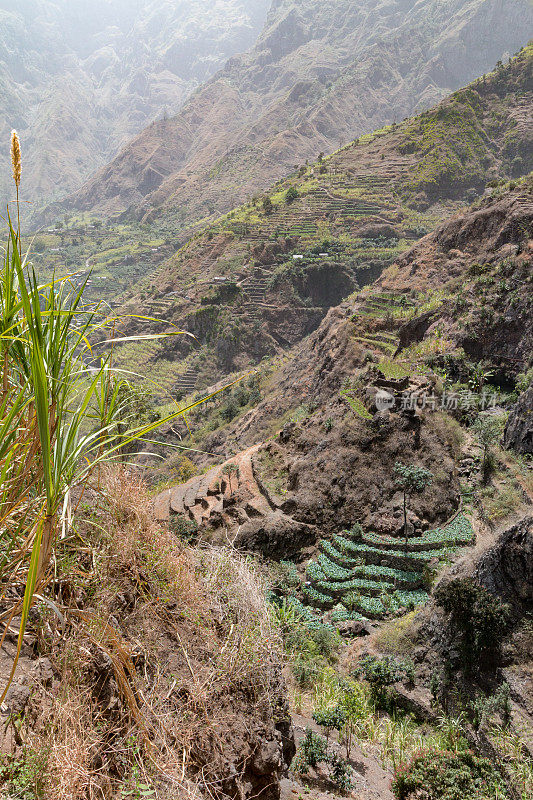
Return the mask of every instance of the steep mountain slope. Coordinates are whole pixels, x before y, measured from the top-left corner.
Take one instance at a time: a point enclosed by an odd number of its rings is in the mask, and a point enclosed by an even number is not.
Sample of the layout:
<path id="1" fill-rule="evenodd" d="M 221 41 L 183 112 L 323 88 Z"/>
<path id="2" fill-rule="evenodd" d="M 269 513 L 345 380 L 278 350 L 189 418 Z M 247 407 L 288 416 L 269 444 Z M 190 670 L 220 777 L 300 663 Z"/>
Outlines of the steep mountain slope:
<path id="1" fill-rule="evenodd" d="M 113 157 L 118 150 L 154 118 L 176 113 L 191 91 L 218 70 L 229 57 L 253 44 L 264 22 L 269 0 L 186 0 L 177 4 L 160 0 L 98 0 L 88 3 L 81 0 L 7 0 L 0 10 L 0 87 L 2 91 L 0 137 L 5 146 L 11 127 L 19 129 L 25 154 L 24 195 L 42 205 L 48 199 L 74 191 L 89 174 Z M 8 193 L 7 146 L 2 147 L 0 201 L 3 207 Z"/>
<path id="2" fill-rule="evenodd" d="M 375 619 L 397 608 L 376 599 L 384 587 L 373 582 L 394 577 L 402 583 L 398 606 L 424 602 L 422 573 L 431 564 L 450 556 L 447 548 L 472 542 L 472 529 L 464 517 L 452 517 L 481 476 L 480 451 L 469 446 L 473 430 L 462 429 L 486 412 L 502 416 L 505 398 L 499 398 L 531 364 L 533 349 L 533 272 L 533 176 L 447 221 L 388 268 L 380 279 L 328 313 L 318 330 L 296 347 L 281 364 L 262 365 L 255 380 L 256 394 L 263 398 L 250 411 L 240 410 L 238 395 L 234 395 L 236 421 L 212 433 L 218 412 L 199 412 L 191 426 L 201 425 L 194 445 L 211 456 L 191 456 L 200 463 L 225 463 L 158 496 L 155 511 L 163 519 L 182 514 L 211 540 L 230 535 L 241 546 L 274 558 L 308 559 L 322 536 L 321 555 L 306 573 L 312 588 L 303 590 L 311 606 L 330 609 L 341 598 L 348 567 L 359 570 L 358 559 L 367 561 L 364 570 L 351 576 L 360 595 L 354 608 Z M 393 469 L 398 461 L 424 467 L 432 472 L 431 491 L 410 498 L 410 543 L 403 541 L 402 501 Z M 522 485 L 507 463 L 504 474 L 512 487 L 515 512 L 530 503 L 526 479 Z M 362 525 L 361 533 L 342 534 L 356 522 Z M 170 443 L 186 428 L 166 432 Z M 492 495 L 479 495 L 481 503 Z"/>
<path id="3" fill-rule="evenodd" d="M 179 337 L 144 344 L 142 357 L 149 361 L 160 395 L 208 385 L 232 370 L 248 368 L 265 356 L 283 352 L 316 327 L 328 310 L 357 288 L 370 283 L 417 240 L 463 204 L 465 195 L 477 195 L 490 180 L 531 169 L 532 106 L 531 83 L 533 48 L 529 47 L 510 63 L 416 118 L 364 137 L 326 159 L 306 167 L 277 186 L 263 199 L 233 211 L 190 240 L 151 277 L 146 277 L 131 292 L 123 309 L 134 315 L 149 314 L 196 334 L 196 345 Z M 116 357 L 135 372 L 139 346 L 123 348 Z M 146 323 L 133 317 L 129 328 L 145 332 Z"/>
<path id="4" fill-rule="evenodd" d="M 254 48 L 245 55 L 231 59 L 221 72 L 196 93 L 175 117 L 152 124 L 71 198 L 70 207 L 100 212 L 122 211 L 132 206 L 142 215 L 154 216 L 160 210 L 177 215 L 183 224 L 231 208 L 307 159 L 315 159 L 319 151 L 329 152 L 352 138 L 430 106 L 456 88 L 477 77 L 524 44 L 524 33 L 533 21 L 533 10 L 528 0 L 416 0 L 366 0 L 357 4 L 347 0 L 308 0 L 297 4 L 290 0 L 274 1 L 265 28 Z"/>
<path id="5" fill-rule="evenodd" d="M 483 362 L 497 381 L 512 383 L 517 374 L 526 370 L 533 355 L 533 302 L 530 241 L 532 236 L 533 208 L 533 181 L 529 178 L 510 191 L 494 194 L 469 212 L 444 224 L 423 240 L 382 275 L 372 289 L 386 293 L 432 292 L 435 308 L 403 325 L 399 330 L 400 348 L 405 348 L 438 335 L 447 340 L 450 351 L 460 349 L 472 360 Z"/>

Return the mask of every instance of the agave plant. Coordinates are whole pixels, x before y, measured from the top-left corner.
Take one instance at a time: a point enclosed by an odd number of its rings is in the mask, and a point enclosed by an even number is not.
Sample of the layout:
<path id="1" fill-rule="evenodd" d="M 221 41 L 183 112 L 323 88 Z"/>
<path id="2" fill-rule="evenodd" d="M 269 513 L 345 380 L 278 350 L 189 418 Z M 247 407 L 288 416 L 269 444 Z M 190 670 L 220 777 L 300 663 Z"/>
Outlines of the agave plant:
<path id="1" fill-rule="evenodd" d="M 99 312 L 99 308 L 83 303 L 83 286 L 75 289 L 68 276 L 40 285 L 21 246 L 20 225 L 15 229 L 8 215 L 8 235 L 0 278 L 0 590 L 1 594 L 0 619 L 4 626 L 0 647 L 14 618 L 20 616 L 18 645 L 9 681 L 0 698 L 2 703 L 15 671 L 30 611 L 36 594 L 44 592 L 50 577 L 51 558 L 59 535 L 68 523 L 72 487 L 82 485 L 100 464 L 119 457 L 127 445 L 146 438 L 153 430 L 214 396 L 217 392 L 154 422 L 132 427 L 124 410 L 124 393 L 120 390 L 128 383 L 115 376 L 110 364 L 110 355 L 95 356 L 93 342 L 97 339 L 112 344 L 114 335 L 106 339 L 109 323 Z M 20 148 L 12 139 L 13 173 L 18 192 Z M 163 336 L 185 333 L 177 331 Z"/>

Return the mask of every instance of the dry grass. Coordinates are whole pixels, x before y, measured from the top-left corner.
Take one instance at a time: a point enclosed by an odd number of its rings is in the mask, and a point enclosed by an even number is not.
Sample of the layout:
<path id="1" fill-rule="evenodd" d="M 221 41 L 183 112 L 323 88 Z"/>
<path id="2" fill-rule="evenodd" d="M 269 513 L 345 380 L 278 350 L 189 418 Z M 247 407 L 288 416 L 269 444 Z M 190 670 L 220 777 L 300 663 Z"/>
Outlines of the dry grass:
<path id="1" fill-rule="evenodd" d="M 440 439 L 446 442 L 456 460 L 460 457 L 465 438 L 465 433 L 458 421 L 448 414 L 440 412 L 437 412 L 431 416 L 432 426 Z"/>
<path id="2" fill-rule="evenodd" d="M 419 630 L 419 624 L 417 619 L 420 615 L 420 610 L 415 610 L 396 620 L 392 620 L 383 624 L 375 636 L 374 639 L 375 646 L 382 652 L 399 656 L 406 656 L 410 654 L 416 646 L 417 638 Z"/>
<path id="3" fill-rule="evenodd" d="M 104 744 L 102 736 L 94 722 L 93 715 L 90 711 L 90 697 L 77 693 L 75 688 L 71 688 L 54 703 L 49 740 L 51 744 L 48 765 L 47 781 L 49 794 L 58 800 L 74 800 L 74 798 L 96 798 L 102 791 L 106 779 L 100 780 L 99 771 L 94 764 L 94 754 L 101 750 Z"/>
<path id="4" fill-rule="evenodd" d="M 218 670 L 231 684 L 245 682 L 254 687 L 257 699 L 269 700 L 272 683 L 279 682 L 279 669 L 283 647 L 279 629 L 275 627 L 265 597 L 267 588 L 263 578 L 252 560 L 238 554 L 229 548 L 210 548 L 200 554 L 200 567 L 204 585 L 220 616 L 226 619 L 229 629 L 218 660 Z"/>
<path id="5" fill-rule="evenodd" d="M 46 800 L 112 800 L 118 788 L 135 792 L 138 786 L 148 786 L 155 800 L 214 798 L 227 750 L 231 756 L 232 737 L 237 736 L 238 750 L 253 740 L 255 724 L 271 720 L 280 696 L 282 644 L 265 599 L 265 585 L 254 562 L 228 549 L 191 550 L 152 522 L 150 495 L 138 476 L 123 468 L 104 467 L 85 493 L 88 521 L 77 526 L 84 539 L 84 556 L 92 549 L 92 569 L 71 588 L 71 597 L 86 594 L 91 599 L 66 610 L 68 626 L 64 640 L 49 654 L 61 676 L 53 692 L 44 691 L 47 721 L 39 727 L 33 720 L 28 729 L 35 751 L 50 748 L 44 778 Z"/>

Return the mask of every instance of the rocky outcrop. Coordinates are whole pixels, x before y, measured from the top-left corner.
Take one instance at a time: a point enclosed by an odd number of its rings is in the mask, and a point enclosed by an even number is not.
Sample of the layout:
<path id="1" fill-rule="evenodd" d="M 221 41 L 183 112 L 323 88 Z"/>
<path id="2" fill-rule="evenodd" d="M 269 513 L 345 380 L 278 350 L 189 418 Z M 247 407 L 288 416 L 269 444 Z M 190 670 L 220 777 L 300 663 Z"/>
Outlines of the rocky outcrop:
<path id="1" fill-rule="evenodd" d="M 474 575 L 481 584 L 492 593 L 498 596 L 511 606 L 515 612 L 517 619 L 521 620 L 524 614 L 529 613 L 533 610 L 533 517 L 529 516 L 502 534 L 495 545 L 483 555 L 476 567 Z"/>
<path id="2" fill-rule="evenodd" d="M 173 521 L 180 518 L 192 523 L 199 536 L 224 542 L 229 532 L 234 545 L 239 548 L 260 553 L 267 558 L 278 559 L 298 556 L 302 548 L 313 544 L 317 536 L 314 526 L 295 519 L 283 510 L 282 503 L 256 476 L 252 459 L 262 445 L 255 445 L 222 464 L 212 468 L 202 475 L 161 493 L 154 499 L 154 515 L 159 522 L 169 522 L 173 528 Z"/>
<path id="3" fill-rule="evenodd" d="M 407 347 L 415 342 L 421 341 L 436 317 L 436 311 L 429 311 L 403 324 L 398 331 L 400 349 Z"/>
<path id="4" fill-rule="evenodd" d="M 521 394 L 517 402 L 513 407 L 511 411 L 505 428 L 504 437 L 504 445 L 507 449 L 511 448 L 519 453 L 525 454 L 529 454 L 533 453 L 533 387 L 530 387 L 527 391 Z"/>

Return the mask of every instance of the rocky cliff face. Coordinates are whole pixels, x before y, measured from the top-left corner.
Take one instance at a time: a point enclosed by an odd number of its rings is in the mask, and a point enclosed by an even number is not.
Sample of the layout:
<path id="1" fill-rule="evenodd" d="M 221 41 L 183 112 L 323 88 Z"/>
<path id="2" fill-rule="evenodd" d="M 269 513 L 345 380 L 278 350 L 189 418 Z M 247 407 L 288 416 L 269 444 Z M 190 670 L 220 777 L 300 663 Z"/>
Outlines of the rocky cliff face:
<path id="1" fill-rule="evenodd" d="M 496 192 L 467 212 L 452 219 L 424 238 L 395 265 L 384 272 L 376 285 L 383 291 L 409 292 L 416 288 L 440 293 L 441 301 L 431 313 L 415 317 L 399 330 L 400 348 L 430 340 L 436 336 L 443 336 L 451 347 L 461 348 L 473 361 L 486 363 L 500 382 L 513 381 L 517 374 L 527 369 L 533 348 L 531 281 L 531 221 L 533 217 L 532 181 L 530 177 L 508 192 Z M 527 430 L 522 435 L 527 441 Z"/>
<path id="2" fill-rule="evenodd" d="M 484 587 L 510 605 L 519 621 L 525 613 L 530 612 L 533 607 L 533 518 L 530 516 L 503 533 L 494 546 L 484 554 L 476 566 L 475 577 Z"/>
<path id="3" fill-rule="evenodd" d="M 529 454 L 533 453 L 533 386 L 520 395 L 516 404 L 511 411 L 506 427 L 504 435 L 504 444 L 507 448 L 511 448 L 522 454 Z"/>
<path id="4" fill-rule="evenodd" d="M 121 211 L 133 206 L 141 216 L 164 210 L 172 215 L 179 210 L 182 224 L 231 208 L 307 159 L 315 159 L 320 150 L 328 152 L 361 134 L 400 119 L 416 110 L 429 107 L 457 87 L 466 83 L 524 45 L 523 33 L 533 13 L 528 0 L 457 0 L 444 4 L 436 0 L 354 3 L 349 0 L 308 1 L 296 3 L 286 0 L 273 4 L 263 31 L 252 51 L 229 60 L 225 68 L 195 94 L 175 117 L 151 125 L 71 198 L 70 207 L 86 210 Z"/>
<path id="5" fill-rule="evenodd" d="M 1 102 L 0 139 L 3 143 L 1 164 L 0 205 L 8 198 L 8 135 L 11 128 L 18 128 L 25 156 L 23 183 L 24 197 L 41 205 L 53 196 L 62 196 L 78 187 L 86 176 L 114 156 L 123 145 L 155 118 L 175 114 L 191 91 L 214 74 L 231 56 L 253 44 L 263 24 L 269 0 L 219 0 L 215 3 L 200 0 L 166 3 L 156 0 L 99 0 L 89 3 L 78 0 L 20 0 L 3 3 L 0 12 L 0 74 Z"/>

